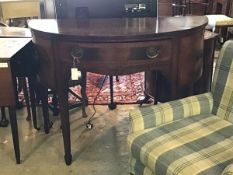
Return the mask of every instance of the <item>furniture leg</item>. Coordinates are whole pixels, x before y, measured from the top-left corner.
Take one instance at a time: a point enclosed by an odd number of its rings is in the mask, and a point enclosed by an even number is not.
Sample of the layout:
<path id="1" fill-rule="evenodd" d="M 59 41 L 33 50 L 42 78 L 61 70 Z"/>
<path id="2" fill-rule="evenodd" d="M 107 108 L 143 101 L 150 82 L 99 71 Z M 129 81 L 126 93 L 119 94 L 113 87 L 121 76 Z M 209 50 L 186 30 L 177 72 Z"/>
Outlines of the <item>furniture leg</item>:
<path id="1" fill-rule="evenodd" d="M 12 107 L 9 107 L 9 114 L 11 127 L 13 142 L 15 154 L 16 159 L 16 163 L 19 164 L 20 164 L 20 151 L 19 144 L 18 131 L 17 122 L 16 115 L 16 111 L 14 106 L 10 106 Z"/>
<path id="2" fill-rule="evenodd" d="M 144 93 L 144 98 L 143 99 L 138 101 L 140 106 L 144 105 L 142 104 L 148 103 L 148 102 L 151 97 L 145 92 Z"/>
<path id="3" fill-rule="evenodd" d="M 31 106 L 32 113 L 33 125 L 36 130 L 40 130 L 39 126 L 38 128 L 37 125 L 37 121 L 36 106 L 35 91 L 35 77 L 28 77 L 29 89 L 30 96 Z"/>
<path id="4" fill-rule="evenodd" d="M 47 135 L 49 132 L 49 128 L 50 128 L 49 124 L 49 120 L 48 105 L 48 89 L 41 85 L 40 88 L 41 95 L 42 107 L 43 114 L 44 120 L 44 130 Z"/>
<path id="5" fill-rule="evenodd" d="M 117 75 L 116 77 L 116 81 L 119 82 L 119 76 Z"/>
<path id="6" fill-rule="evenodd" d="M 110 110 L 116 109 L 116 103 L 114 103 L 113 94 L 113 76 L 109 76 L 110 86 L 110 104 L 108 106 Z"/>
<path id="7" fill-rule="evenodd" d="M 58 98 L 60 109 L 61 124 L 63 137 L 64 147 L 65 154 L 64 159 L 65 157 L 65 163 L 68 165 L 70 165 L 72 162 L 71 148 L 70 133 L 70 128 L 69 115 L 68 98 L 68 87 L 67 87 L 64 85 L 60 87 L 66 87 L 65 89 L 61 88 L 59 89 L 57 95 L 58 93 Z"/>
<path id="8" fill-rule="evenodd" d="M 155 87 L 154 90 L 154 104 L 155 106 L 158 102 L 157 89 L 158 84 L 159 85 L 157 82 L 157 78 L 158 74 L 157 71 L 154 71 L 155 77 L 155 81 L 152 83 L 154 83 L 153 86 Z"/>
<path id="9" fill-rule="evenodd" d="M 53 112 L 53 116 L 58 116 L 59 112 L 58 105 L 57 94 L 51 90 L 50 91 L 49 89 L 48 94 L 52 94 L 52 103 L 50 104 L 48 104 L 49 109 Z"/>
<path id="10" fill-rule="evenodd" d="M 7 127 L 9 123 L 9 122 L 6 118 L 5 107 L 1 107 L 1 113 L 2 117 L 0 121 L 0 127 Z"/>
<path id="11" fill-rule="evenodd" d="M 27 86 L 26 79 L 25 77 L 19 77 L 18 79 L 21 83 L 23 91 L 26 104 L 27 111 L 27 115 L 28 114 L 26 119 L 27 121 L 31 121 L 31 114 L 29 100 L 28 90 Z"/>
<path id="12" fill-rule="evenodd" d="M 140 100 L 139 103 L 141 107 L 143 105 L 141 104 L 148 103 L 149 99 L 154 99 L 154 104 L 157 104 L 158 100 L 157 93 L 157 71 L 146 71 L 144 74 L 145 81 L 144 82 L 145 91 L 144 92 L 144 99 Z"/>
<path id="13" fill-rule="evenodd" d="M 12 26 L 13 25 L 13 21 L 11 17 L 9 20 L 9 26 Z"/>
<path id="14" fill-rule="evenodd" d="M 86 93 L 86 76 L 87 72 L 82 71 L 81 74 L 82 75 L 81 78 L 81 89 L 82 103 L 82 117 L 86 118 L 87 116 L 85 109 L 85 108 L 88 104 L 88 99 Z"/>
<path id="15" fill-rule="evenodd" d="M 58 103 L 57 94 L 55 93 L 53 93 L 52 102 L 53 107 L 52 112 L 53 110 L 53 115 L 56 116 L 59 114 Z"/>
<path id="16" fill-rule="evenodd" d="M 22 102 L 19 101 L 18 96 L 18 91 L 17 86 L 18 88 L 17 83 L 17 78 L 15 78 L 17 77 L 13 78 L 13 82 L 15 89 L 15 95 L 16 107 L 15 105 L 16 109 L 20 109 L 24 107 L 23 106 Z"/>

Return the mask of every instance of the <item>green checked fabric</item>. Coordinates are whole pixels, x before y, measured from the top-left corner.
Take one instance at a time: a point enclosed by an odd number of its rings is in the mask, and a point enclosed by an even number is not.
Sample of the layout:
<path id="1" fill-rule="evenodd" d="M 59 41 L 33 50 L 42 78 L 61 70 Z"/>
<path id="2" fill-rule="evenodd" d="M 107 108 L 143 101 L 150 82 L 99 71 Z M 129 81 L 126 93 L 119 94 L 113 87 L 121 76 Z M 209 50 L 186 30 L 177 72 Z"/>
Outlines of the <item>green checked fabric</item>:
<path id="1" fill-rule="evenodd" d="M 134 132 L 161 125 L 171 122 L 175 120 L 183 119 L 184 118 L 202 114 L 208 114 L 212 111 L 213 101 L 212 94 L 210 93 L 207 93 L 199 95 L 185 98 L 180 100 L 172 101 L 168 103 L 164 103 L 147 107 L 142 107 L 136 110 L 132 111 L 131 111 L 130 115 L 131 125 L 131 131 Z"/>
<path id="2" fill-rule="evenodd" d="M 167 103 L 142 108 L 135 110 L 130 113 L 131 131 L 127 139 L 130 155 L 130 173 L 137 175 L 233 175 L 233 85 L 233 41 L 227 41 L 224 45 L 221 51 L 215 71 L 212 89 L 211 92 L 174 101 Z"/>
<path id="3" fill-rule="evenodd" d="M 221 51 L 219 57 L 217 64 L 216 64 L 212 89 L 214 100 L 213 114 L 215 114 L 218 116 L 231 122 L 233 122 L 233 41 L 227 41 L 223 46 Z"/>

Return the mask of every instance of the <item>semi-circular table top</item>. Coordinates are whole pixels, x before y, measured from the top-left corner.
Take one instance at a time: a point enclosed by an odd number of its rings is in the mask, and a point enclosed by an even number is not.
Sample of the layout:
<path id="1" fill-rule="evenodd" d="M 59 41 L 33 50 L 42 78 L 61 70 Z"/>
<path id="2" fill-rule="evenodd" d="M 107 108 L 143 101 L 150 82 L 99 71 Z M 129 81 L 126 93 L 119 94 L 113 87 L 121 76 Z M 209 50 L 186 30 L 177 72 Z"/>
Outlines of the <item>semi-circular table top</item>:
<path id="1" fill-rule="evenodd" d="M 32 33 L 36 34 L 45 35 L 52 38 L 65 38 L 71 40 L 77 40 L 81 42 L 104 42 L 141 41 L 157 39 L 157 38 L 170 37 L 182 35 L 197 30 L 202 29 L 208 24 L 208 19 L 204 16 L 183 16 L 179 17 L 167 17 L 155 18 L 151 17 L 143 18 L 120 18 L 78 19 L 34 19 L 29 21 L 28 25 L 31 29 Z"/>

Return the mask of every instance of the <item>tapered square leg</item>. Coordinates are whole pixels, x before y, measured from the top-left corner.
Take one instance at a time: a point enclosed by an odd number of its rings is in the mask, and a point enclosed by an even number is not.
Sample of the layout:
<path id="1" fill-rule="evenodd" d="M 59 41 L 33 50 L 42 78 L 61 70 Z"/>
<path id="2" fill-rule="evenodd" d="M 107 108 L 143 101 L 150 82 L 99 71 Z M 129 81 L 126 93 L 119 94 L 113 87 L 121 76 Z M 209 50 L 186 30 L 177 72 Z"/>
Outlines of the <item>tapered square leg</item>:
<path id="1" fill-rule="evenodd" d="M 41 96 L 42 106 L 44 121 L 44 130 L 47 135 L 49 132 L 50 127 L 49 124 L 50 123 L 49 120 L 48 105 L 48 89 L 44 87 L 41 84 L 40 88 Z"/>
<path id="2" fill-rule="evenodd" d="M 70 165 L 72 162 L 71 148 L 70 133 L 70 126 L 69 117 L 68 100 L 68 88 L 64 88 L 64 90 L 62 90 L 58 91 L 58 99 L 60 107 L 60 112 L 61 122 L 63 138 L 64 146 L 65 156 L 64 156 L 66 165 Z"/>
<path id="3" fill-rule="evenodd" d="M 9 114 L 11 127 L 13 142 L 15 154 L 16 162 L 18 164 L 20 164 L 20 150 L 19 145 L 18 130 L 16 115 L 16 110 L 14 106 L 10 106 L 12 107 L 9 107 Z"/>
<path id="4" fill-rule="evenodd" d="M 35 91 L 36 77 L 28 77 L 29 87 L 30 99 L 31 103 L 32 117 L 33 121 L 33 125 L 36 130 L 40 130 L 40 129 L 37 125 L 37 121 L 36 106 Z"/>

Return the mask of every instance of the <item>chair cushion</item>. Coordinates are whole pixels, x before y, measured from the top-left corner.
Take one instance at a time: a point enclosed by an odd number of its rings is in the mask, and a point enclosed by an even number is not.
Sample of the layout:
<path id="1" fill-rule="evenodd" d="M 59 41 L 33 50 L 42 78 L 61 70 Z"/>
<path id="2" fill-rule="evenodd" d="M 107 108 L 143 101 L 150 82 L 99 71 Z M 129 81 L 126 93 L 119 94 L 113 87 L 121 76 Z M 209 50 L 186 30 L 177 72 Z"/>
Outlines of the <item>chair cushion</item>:
<path id="1" fill-rule="evenodd" d="M 216 27 L 214 26 L 220 27 L 229 26 L 233 26 L 233 18 L 229 17 L 225 15 L 218 14 L 216 15 L 206 15 L 208 19 L 208 26 L 209 26 Z"/>
<path id="2" fill-rule="evenodd" d="M 158 127 L 148 129 L 130 134 L 128 137 L 128 142 L 129 144 L 131 157 L 142 164 L 144 166 L 151 170 L 155 175 L 164 175 L 162 174 L 170 175 L 203 174 L 220 175 L 226 166 L 233 162 L 233 124 L 212 114 L 208 115 L 201 115 L 183 119 Z M 142 174 L 144 173 L 137 173 Z"/>

